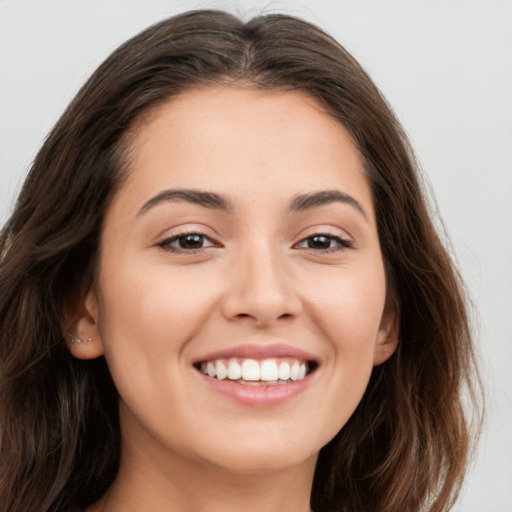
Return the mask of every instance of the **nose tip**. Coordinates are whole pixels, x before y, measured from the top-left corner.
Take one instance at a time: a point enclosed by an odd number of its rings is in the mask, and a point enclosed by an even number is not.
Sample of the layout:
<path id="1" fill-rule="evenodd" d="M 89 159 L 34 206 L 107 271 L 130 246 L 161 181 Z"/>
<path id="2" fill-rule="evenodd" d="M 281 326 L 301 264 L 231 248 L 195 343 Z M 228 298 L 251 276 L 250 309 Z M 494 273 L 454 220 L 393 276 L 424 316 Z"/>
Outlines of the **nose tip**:
<path id="1" fill-rule="evenodd" d="M 284 263 L 268 256 L 264 257 L 251 257 L 248 261 L 241 262 L 232 269 L 228 292 L 224 295 L 223 306 L 223 315 L 231 321 L 240 321 L 251 322 L 256 326 L 260 328 L 271 326 L 277 323 L 288 322 L 297 317 L 301 309 L 301 303 L 295 291 L 294 282 Z"/>

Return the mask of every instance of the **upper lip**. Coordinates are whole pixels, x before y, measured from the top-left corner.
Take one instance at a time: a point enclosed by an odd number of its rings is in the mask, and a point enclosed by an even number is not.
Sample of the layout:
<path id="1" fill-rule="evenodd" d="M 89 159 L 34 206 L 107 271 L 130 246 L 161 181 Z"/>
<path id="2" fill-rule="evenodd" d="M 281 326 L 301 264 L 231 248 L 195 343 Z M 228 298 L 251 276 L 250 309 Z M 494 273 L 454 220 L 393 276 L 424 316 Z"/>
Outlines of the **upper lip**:
<path id="1" fill-rule="evenodd" d="M 248 343 L 227 348 L 211 352 L 195 360 L 195 363 L 220 359 L 238 358 L 267 359 L 279 357 L 286 358 L 291 358 L 306 361 L 315 361 L 315 357 L 309 353 L 303 350 L 293 346 L 285 344 L 260 344 Z"/>

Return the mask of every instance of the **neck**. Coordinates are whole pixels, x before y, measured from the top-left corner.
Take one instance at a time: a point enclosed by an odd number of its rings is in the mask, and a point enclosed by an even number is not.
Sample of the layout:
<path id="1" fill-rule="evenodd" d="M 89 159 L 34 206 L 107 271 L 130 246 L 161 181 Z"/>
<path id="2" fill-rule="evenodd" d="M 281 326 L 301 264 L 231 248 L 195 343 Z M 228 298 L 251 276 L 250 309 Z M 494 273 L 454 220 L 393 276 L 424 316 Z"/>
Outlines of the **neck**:
<path id="1" fill-rule="evenodd" d="M 132 512 L 149 509 L 153 512 L 238 512 L 242 510 L 246 512 L 310 512 L 310 496 L 317 455 L 315 454 L 297 466 L 267 472 L 247 473 L 235 472 L 206 463 L 192 460 L 173 453 L 171 457 L 164 449 L 159 454 L 125 445 L 117 478 L 105 496 L 86 512 Z"/>

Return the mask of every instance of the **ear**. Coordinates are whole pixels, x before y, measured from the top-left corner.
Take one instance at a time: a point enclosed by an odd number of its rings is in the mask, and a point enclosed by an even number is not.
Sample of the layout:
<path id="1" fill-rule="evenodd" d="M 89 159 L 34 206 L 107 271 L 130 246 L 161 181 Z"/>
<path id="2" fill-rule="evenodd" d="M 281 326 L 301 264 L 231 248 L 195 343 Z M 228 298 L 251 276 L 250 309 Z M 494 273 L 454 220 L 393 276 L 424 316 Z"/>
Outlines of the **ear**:
<path id="1" fill-rule="evenodd" d="M 388 360 L 395 351 L 398 345 L 399 329 L 399 317 L 397 309 L 394 305 L 387 304 L 384 311 L 379 328 L 374 349 L 374 366 L 378 366 Z"/>
<path id="2" fill-rule="evenodd" d="M 79 359 L 92 359 L 101 356 L 104 352 L 99 327 L 98 329 L 99 312 L 97 296 L 95 292 L 91 289 L 84 298 L 77 300 L 72 307 L 72 309 L 67 316 L 67 327 L 65 331 L 66 340 L 70 351 L 73 356 Z"/>

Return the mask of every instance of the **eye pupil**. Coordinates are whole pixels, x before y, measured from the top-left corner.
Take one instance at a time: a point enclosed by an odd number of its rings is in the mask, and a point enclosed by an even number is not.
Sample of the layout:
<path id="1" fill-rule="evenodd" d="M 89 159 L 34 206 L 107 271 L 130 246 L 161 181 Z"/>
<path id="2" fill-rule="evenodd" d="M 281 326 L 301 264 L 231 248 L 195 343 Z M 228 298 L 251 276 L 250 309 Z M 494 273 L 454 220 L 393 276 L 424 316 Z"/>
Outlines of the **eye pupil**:
<path id="1" fill-rule="evenodd" d="M 179 237 L 179 247 L 183 249 L 192 249 L 201 248 L 203 245 L 204 239 L 203 235 L 197 234 L 188 234 L 183 236 Z"/>
<path id="2" fill-rule="evenodd" d="M 308 239 L 308 248 L 313 249 L 326 249 L 330 248 L 331 240 L 329 237 L 322 235 L 317 235 Z"/>

